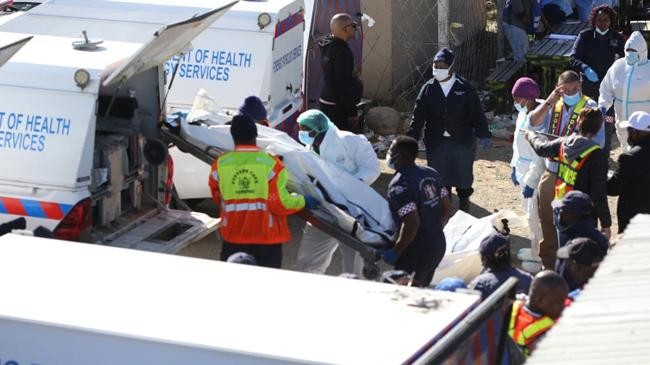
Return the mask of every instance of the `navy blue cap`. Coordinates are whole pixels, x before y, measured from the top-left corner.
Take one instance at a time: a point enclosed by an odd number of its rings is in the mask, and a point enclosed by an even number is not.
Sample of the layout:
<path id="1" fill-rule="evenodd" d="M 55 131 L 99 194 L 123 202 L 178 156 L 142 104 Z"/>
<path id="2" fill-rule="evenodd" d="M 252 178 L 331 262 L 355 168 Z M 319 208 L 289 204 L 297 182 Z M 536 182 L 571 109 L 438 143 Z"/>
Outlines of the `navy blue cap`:
<path id="1" fill-rule="evenodd" d="M 442 280 L 435 286 L 435 290 L 454 292 L 460 288 L 466 289 L 468 287 L 465 283 L 462 278 L 456 277 L 449 277 Z"/>
<path id="2" fill-rule="evenodd" d="M 232 138 L 236 141 L 247 141 L 257 137 L 257 127 L 255 123 L 248 115 L 239 114 L 234 116 L 231 123 L 230 131 Z"/>
<path id="3" fill-rule="evenodd" d="M 240 113 L 248 116 L 256 121 L 263 120 L 267 118 L 267 111 L 263 104 L 262 100 L 256 96 L 248 96 L 244 101 L 244 102 L 239 108 Z"/>
<path id="4" fill-rule="evenodd" d="M 576 213 L 581 214 L 590 214 L 593 210 L 593 205 L 592 200 L 589 195 L 584 193 L 580 191 L 575 190 L 569 192 L 565 194 L 563 198 L 559 200 L 555 200 L 551 203 L 553 208 L 560 208 L 570 210 Z"/>
<path id="5" fill-rule="evenodd" d="M 228 257 L 227 262 L 231 263 L 235 263 L 249 265 L 257 265 L 257 263 L 255 257 L 247 253 L 243 252 L 236 252 Z"/>
<path id="6" fill-rule="evenodd" d="M 452 51 L 450 49 L 446 48 L 442 48 L 442 49 L 438 51 L 434 57 L 433 63 L 434 62 L 443 62 L 450 66 L 453 64 L 454 59 L 454 55 Z"/>
<path id="7" fill-rule="evenodd" d="M 572 239 L 557 251 L 557 257 L 561 259 L 570 259 L 576 262 L 576 263 L 588 266 L 597 266 L 604 258 L 603 250 L 602 249 L 597 242 L 589 238 L 580 237 Z"/>
<path id="8" fill-rule="evenodd" d="M 507 237 L 497 232 L 493 232 L 488 236 L 483 239 L 480 244 L 479 249 L 481 256 L 486 257 L 498 257 L 503 254 L 509 252 L 509 241 Z"/>

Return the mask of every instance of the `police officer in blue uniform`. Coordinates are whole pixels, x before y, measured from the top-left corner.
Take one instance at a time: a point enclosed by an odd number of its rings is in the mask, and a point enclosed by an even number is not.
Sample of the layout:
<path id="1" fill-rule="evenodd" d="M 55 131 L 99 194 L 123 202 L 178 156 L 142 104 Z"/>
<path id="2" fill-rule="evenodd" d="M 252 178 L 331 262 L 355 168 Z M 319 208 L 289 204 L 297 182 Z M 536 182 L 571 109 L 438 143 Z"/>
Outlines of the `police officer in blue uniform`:
<path id="1" fill-rule="evenodd" d="M 423 127 L 428 165 L 437 171 L 442 176 L 444 186 L 451 192 L 451 186 L 455 187 L 459 200 L 459 209 L 468 212 L 470 207 L 469 198 L 473 191 L 473 164 L 476 153 L 476 138 L 482 148 L 489 148 L 491 144 L 491 134 L 488 128 L 480 101 L 474 87 L 466 80 L 453 72 L 454 55 L 451 50 L 444 48 L 434 56 L 433 71 L 434 77 L 423 86 L 417 98 L 411 123 L 407 135 L 419 140 Z"/>
<path id="2" fill-rule="evenodd" d="M 405 136 L 398 136 L 392 144 L 387 155 L 387 166 L 397 171 L 388 187 L 389 205 L 395 220 L 400 226 L 397 240 L 393 248 L 382 252 L 383 260 L 392 265 L 398 270 L 403 270 L 413 275 L 413 285 L 426 287 L 432 279 L 436 268 L 444 256 L 446 245 L 443 228 L 449 218 L 450 207 L 448 190 L 441 182 L 440 176 L 434 169 L 416 165 L 415 161 L 418 151 L 418 143 L 414 138 Z"/>

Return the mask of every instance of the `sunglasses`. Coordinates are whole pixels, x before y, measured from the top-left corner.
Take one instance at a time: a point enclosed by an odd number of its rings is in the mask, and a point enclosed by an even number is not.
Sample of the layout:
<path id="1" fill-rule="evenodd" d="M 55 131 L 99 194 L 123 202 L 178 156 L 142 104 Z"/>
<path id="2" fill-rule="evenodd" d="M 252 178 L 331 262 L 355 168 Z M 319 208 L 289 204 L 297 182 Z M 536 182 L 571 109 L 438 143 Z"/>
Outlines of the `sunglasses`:
<path id="1" fill-rule="evenodd" d="M 345 30 L 347 27 L 351 27 L 356 30 L 358 26 L 359 25 L 355 23 L 351 23 L 349 24 L 345 26 L 344 27 Z"/>

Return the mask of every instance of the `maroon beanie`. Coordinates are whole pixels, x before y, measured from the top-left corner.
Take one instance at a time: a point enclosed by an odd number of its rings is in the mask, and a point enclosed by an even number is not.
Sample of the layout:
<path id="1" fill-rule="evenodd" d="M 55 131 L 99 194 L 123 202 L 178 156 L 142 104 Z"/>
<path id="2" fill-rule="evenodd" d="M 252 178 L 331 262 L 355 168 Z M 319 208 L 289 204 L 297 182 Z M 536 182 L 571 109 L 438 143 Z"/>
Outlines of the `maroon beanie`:
<path id="1" fill-rule="evenodd" d="M 514 85 L 512 91 L 512 95 L 516 97 L 520 97 L 528 99 L 537 99 L 540 95 L 540 90 L 538 85 L 533 79 L 526 77 L 522 77 L 517 80 Z"/>

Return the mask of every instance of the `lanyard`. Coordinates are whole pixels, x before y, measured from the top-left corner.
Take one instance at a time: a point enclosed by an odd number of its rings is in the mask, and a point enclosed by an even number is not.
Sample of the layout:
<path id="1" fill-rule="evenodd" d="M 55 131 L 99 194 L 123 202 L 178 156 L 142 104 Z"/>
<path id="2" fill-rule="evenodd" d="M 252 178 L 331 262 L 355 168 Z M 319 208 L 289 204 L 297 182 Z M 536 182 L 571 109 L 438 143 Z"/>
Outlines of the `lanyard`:
<path id="1" fill-rule="evenodd" d="M 561 125 L 562 113 L 563 103 L 564 105 L 563 99 L 558 100 L 555 106 L 554 112 L 552 116 L 551 127 L 550 125 L 549 133 L 559 136 L 565 136 L 570 134 L 574 131 L 576 122 L 580 112 L 584 107 L 589 97 L 583 95 L 575 106 L 568 123 L 567 124 L 564 129 L 560 133 Z"/>

